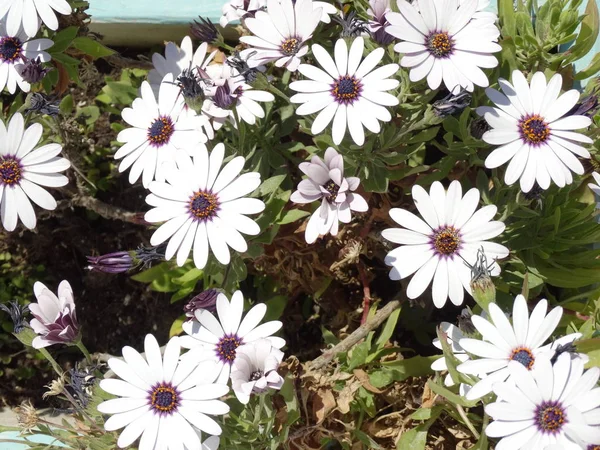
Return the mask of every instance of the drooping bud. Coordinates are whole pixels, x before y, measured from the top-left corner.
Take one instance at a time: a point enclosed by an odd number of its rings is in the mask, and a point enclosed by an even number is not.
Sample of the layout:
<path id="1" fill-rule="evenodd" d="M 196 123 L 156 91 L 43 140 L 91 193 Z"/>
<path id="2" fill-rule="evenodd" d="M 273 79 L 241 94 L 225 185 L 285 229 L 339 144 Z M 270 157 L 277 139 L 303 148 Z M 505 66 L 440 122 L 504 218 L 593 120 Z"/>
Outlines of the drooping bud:
<path id="1" fill-rule="evenodd" d="M 594 89 L 591 94 L 584 97 L 577 103 L 574 106 L 571 110 L 567 115 L 581 115 L 593 118 L 600 108 L 600 103 L 598 97 L 598 89 Z"/>
<path id="2" fill-rule="evenodd" d="M 246 82 L 251 84 L 256 81 L 260 70 L 256 67 L 252 69 L 248 64 L 247 60 L 245 60 L 240 56 L 239 52 L 235 52 L 233 56 L 227 58 L 226 63 L 231 67 L 237 70 L 238 73 L 243 77 Z"/>
<path id="3" fill-rule="evenodd" d="M 25 58 L 24 62 L 20 64 L 15 64 L 15 69 L 23 79 L 25 81 L 31 84 L 39 83 L 51 69 L 44 67 L 42 62 L 39 56 L 35 59 Z"/>
<path id="4" fill-rule="evenodd" d="M 217 289 L 209 289 L 202 292 L 194 297 L 184 306 L 184 311 L 187 318 L 193 319 L 197 310 L 205 309 L 213 313 L 216 312 L 216 302 L 217 298 L 220 293 Z"/>
<path id="5" fill-rule="evenodd" d="M 462 112 L 466 107 L 470 105 L 472 98 L 470 93 L 463 89 L 459 93 L 455 95 L 451 93 L 442 99 L 433 103 L 432 107 L 436 116 L 442 118 Z"/>
<path id="6" fill-rule="evenodd" d="M 475 263 L 471 268 L 471 281 L 470 286 L 475 300 L 482 309 L 487 312 L 490 303 L 495 303 L 496 295 L 496 291 L 495 286 L 491 278 L 491 270 L 493 263 L 488 265 L 488 262 L 483 248 L 480 248 L 477 253 L 477 259 Z"/>
<path id="7" fill-rule="evenodd" d="M 202 84 L 203 80 L 200 75 L 195 73 L 194 69 L 190 68 L 182 71 L 181 75 L 177 78 L 177 82 L 187 106 L 197 113 L 201 111 L 205 97 L 204 89 Z M 209 79 L 208 75 L 204 78 Z"/>
<path id="8" fill-rule="evenodd" d="M 385 27 L 389 25 L 389 23 L 385 17 L 387 13 L 391 11 L 390 4 L 390 0 L 369 0 L 369 4 L 370 6 L 367 12 L 371 18 L 368 25 L 371 36 L 375 42 L 383 46 L 387 46 L 395 40 L 395 37 L 386 32 Z"/>

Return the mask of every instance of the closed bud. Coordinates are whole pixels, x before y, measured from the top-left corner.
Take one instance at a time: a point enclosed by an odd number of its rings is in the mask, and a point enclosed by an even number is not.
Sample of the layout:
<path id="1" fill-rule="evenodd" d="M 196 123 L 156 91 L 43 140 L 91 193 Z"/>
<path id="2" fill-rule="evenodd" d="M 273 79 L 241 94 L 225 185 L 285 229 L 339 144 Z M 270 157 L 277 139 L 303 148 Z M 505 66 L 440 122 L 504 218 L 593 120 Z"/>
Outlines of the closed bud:
<path id="1" fill-rule="evenodd" d="M 495 286 L 491 278 L 491 274 L 490 270 L 494 264 L 488 264 L 483 248 L 478 250 L 476 263 L 471 268 L 471 281 L 470 286 L 475 300 L 482 309 L 487 312 L 490 303 L 495 303 L 496 295 L 496 291 Z"/>
<path id="2" fill-rule="evenodd" d="M 466 107 L 470 105 L 472 97 L 470 93 L 463 89 L 459 93 L 455 95 L 451 93 L 442 99 L 433 103 L 434 112 L 438 117 L 442 118 L 462 112 Z"/>

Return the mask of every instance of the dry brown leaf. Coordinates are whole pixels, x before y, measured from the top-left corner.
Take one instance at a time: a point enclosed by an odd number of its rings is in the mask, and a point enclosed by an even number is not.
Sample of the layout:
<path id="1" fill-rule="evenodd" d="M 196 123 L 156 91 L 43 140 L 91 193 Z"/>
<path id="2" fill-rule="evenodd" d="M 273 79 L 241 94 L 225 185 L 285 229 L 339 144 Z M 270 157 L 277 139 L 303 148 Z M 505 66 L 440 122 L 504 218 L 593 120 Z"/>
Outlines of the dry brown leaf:
<path id="1" fill-rule="evenodd" d="M 316 419 L 318 424 L 322 423 L 329 414 L 336 406 L 336 402 L 331 390 L 327 389 L 320 389 L 314 394 L 312 399 L 313 409 L 313 413 Z"/>
<path id="2" fill-rule="evenodd" d="M 424 408 L 430 408 L 434 406 L 437 395 L 432 391 L 427 383 L 424 386 L 423 393 L 421 399 L 421 406 Z"/>
<path id="3" fill-rule="evenodd" d="M 353 373 L 356 377 L 361 383 L 364 388 L 368 391 L 377 394 L 381 394 L 385 391 L 383 391 L 373 386 L 370 382 L 369 376 L 368 375 L 364 370 L 360 369 L 354 369 Z"/>
<path id="4" fill-rule="evenodd" d="M 338 410 L 343 414 L 347 414 L 350 410 L 350 404 L 354 399 L 356 391 L 361 387 L 361 382 L 354 378 L 351 382 L 347 382 L 345 386 L 339 394 L 337 404 L 338 402 Z"/>

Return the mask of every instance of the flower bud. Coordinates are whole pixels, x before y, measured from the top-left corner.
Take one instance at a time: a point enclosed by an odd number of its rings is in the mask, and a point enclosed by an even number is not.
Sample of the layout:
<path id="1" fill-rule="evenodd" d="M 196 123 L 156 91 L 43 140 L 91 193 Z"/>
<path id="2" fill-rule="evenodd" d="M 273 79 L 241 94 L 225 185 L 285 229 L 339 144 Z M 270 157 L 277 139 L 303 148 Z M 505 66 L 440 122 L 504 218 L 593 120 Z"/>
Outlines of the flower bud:
<path id="1" fill-rule="evenodd" d="M 192 320 L 195 316 L 195 311 L 203 309 L 207 310 L 213 313 L 216 311 L 216 301 L 218 296 L 220 292 L 215 289 L 209 289 L 202 292 L 191 299 L 184 307 L 184 311 L 186 316 Z"/>
<path id="2" fill-rule="evenodd" d="M 133 268 L 134 262 L 130 252 L 122 251 L 94 257 L 87 256 L 89 270 L 114 274 L 127 272 Z"/>
<path id="3" fill-rule="evenodd" d="M 35 59 L 26 58 L 24 63 L 15 65 L 15 69 L 23 79 L 25 81 L 31 84 L 34 84 L 40 82 L 50 70 L 49 68 L 45 68 L 39 56 Z"/>
<path id="4" fill-rule="evenodd" d="M 490 303 L 495 303 L 496 293 L 495 286 L 491 278 L 491 274 L 490 270 L 493 264 L 488 265 L 486 257 L 483 248 L 478 250 L 476 263 L 471 268 L 471 281 L 470 285 L 474 299 L 483 310 L 487 312 Z"/>
<path id="5" fill-rule="evenodd" d="M 200 22 L 194 20 L 194 23 L 190 24 L 190 28 L 191 34 L 195 37 L 201 42 L 205 42 L 209 44 L 215 44 L 219 39 L 220 35 L 217 29 L 213 23 L 208 19 L 199 16 Z"/>
<path id="6" fill-rule="evenodd" d="M 472 97 L 466 90 L 462 89 L 459 93 L 455 95 L 451 93 L 442 99 L 433 103 L 433 107 L 435 115 L 442 118 L 462 112 L 466 107 L 470 105 Z"/>

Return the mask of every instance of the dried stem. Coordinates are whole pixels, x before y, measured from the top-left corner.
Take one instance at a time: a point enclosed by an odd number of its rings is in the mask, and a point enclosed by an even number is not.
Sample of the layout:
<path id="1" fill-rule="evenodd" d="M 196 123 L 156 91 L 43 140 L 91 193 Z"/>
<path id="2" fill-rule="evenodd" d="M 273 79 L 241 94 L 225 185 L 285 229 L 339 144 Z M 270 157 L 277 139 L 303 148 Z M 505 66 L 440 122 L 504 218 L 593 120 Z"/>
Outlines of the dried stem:
<path id="1" fill-rule="evenodd" d="M 140 220 L 138 214 L 126 210 L 119 207 L 108 204 L 93 197 L 79 194 L 75 194 L 71 199 L 72 205 L 83 207 L 90 210 L 107 219 L 118 220 L 140 225 Z"/>
<path id="2" fill-rule="evenodd" d="M 341 342 L 336 345 L 331 349 L 325 352 L 320 356 L 308 364 L 309 368 L 313 370 L 317 370 L 322 368 L 328 364 L 338 353 L 346 352 L 349 350 L 361 340 L 366 337 L 368 333 L 381 325 L 392 313 L 394 311 L 400 307 L 401 303 L 399 300 L 393 300 L 376 313 L 374 317 L 358 328 Z"/>

